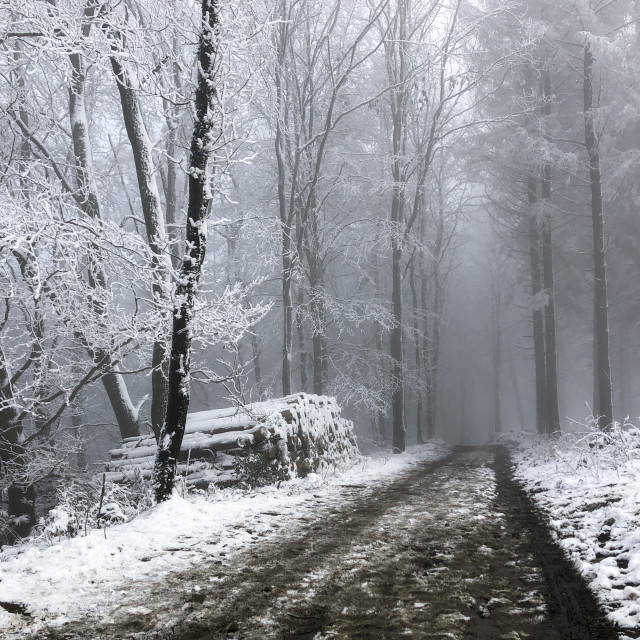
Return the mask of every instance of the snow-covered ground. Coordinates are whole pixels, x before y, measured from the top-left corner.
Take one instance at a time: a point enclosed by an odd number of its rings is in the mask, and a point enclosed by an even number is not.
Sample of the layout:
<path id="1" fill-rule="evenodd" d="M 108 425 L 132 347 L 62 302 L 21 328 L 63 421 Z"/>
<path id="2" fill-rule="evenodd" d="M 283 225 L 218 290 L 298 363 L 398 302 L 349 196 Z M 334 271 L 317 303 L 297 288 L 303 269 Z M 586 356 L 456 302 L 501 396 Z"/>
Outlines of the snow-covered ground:
<path id="1" fill-rule="evenodd" d="M 512 459 L 516 467 L 516 476 L 533 495 L 537 503 L 547 514 L 558 541 L 577 566 L 603 604 L 611 620 L 624 629 L 640 629 L 640 432 L 629 425 L 623 429 L 617 429 L 609 436 L 594 431 L 571 434 L 548 440 L 515 438 L 511 440 Z"/>
<path id="2" fill-rule="evenodd" d="M 146 588 L 144 584 L 160 580 L 163 574 L 187 568 L 206 557 L 226 561 L 253 541 L 273 535 L 283 535 L 282 526 L 292 527 L 317 507 L 318 497 L 339 503 L 343 492 L 354 484 L 376 487 L 392 480 L 417 464 L 447 455 L 450 450 L 447 446 L 435 443 L 413 448 L 401 455 L 383 455 L 367 458 L 354 468 L 323 477 L 314 474 L 281 484 L 280 488 L 268 487 L 251 491 L 223 490 L 207 497 L 178 495 L 127 523 L 89 532 L 86 536 L 60 539 L 52 543 L 40 539 L 15 547 L 4 548 L 0 554 L 0 602 L 22 604 L 29 616 L 0 609 L 0 634 L 37 633 L 40 620 L 58 624 L 88 616 L 103 617 L 130 592 Z"/>

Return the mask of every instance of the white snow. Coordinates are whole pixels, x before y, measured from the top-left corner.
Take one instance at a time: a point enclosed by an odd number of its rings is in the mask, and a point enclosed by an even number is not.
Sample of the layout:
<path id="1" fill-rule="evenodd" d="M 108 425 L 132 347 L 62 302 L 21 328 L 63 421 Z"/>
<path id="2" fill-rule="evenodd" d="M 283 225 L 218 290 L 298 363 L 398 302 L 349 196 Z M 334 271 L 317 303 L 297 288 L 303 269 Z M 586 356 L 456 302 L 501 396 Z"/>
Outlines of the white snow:
<path id="1" fill-rule="evenodd" d="M 8 613 L 0 607 L 0 632 L 36 633 L 42 622 L 58 624 L 88 616 L 103 618 L 130 592 L 148 588 L 144 583 L 151 583 L 167 572 L 183 570 L 205 559 L 216 558 L 224 562 L 252 542 L 269 535 L 281 535 L 318 508 L 318 497 L 330 503 L 339 503 L 343 493 L 355 485 L 368 487 L 372 491 L 419 463 L 445 456 L 450 449 L 440 443 L 413 448 L 401 455 L 387 455 L 368 458 L 352 469 L 322 476 L 315 474 L 282 483 L 279 489 L 272 486 L 250 491 L 222 490 L 210 496 L 174 496 L 166 502 L 124 524 L 101 530 L 91 530 L 85 537 L 67 538 L 63 535 L 48 547 L 42 538 L 14 547 L 4 547 L 0 553 L 0 601 L 24 604 L 31 617 Z"/>
<path id="2" fill-rule="evenodd" d="M 552 529 L 559 543 L 573 561 L 602 603 L 611 620 L 624 629 L 636 629 L 640 627 L 640 492 L 640 432 L 628 425 L 607 435 L 594 431 L 565 435 L 557 439 L 532 439 L 512 445 L 512 458 L 516 467 L 516 476 L 533 495 L 536 502 L 548 515 Z"/>

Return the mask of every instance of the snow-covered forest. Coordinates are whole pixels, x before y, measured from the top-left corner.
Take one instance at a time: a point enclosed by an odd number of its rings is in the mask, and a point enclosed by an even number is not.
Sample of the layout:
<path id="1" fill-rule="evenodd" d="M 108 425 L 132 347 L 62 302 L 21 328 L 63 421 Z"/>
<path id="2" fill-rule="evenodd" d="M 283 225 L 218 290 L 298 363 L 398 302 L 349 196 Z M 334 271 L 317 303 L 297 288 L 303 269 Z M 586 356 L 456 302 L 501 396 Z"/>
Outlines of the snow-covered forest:
<path id="1" fill-rule="evenodd" d="M 640 270 L 640 2 L 630 0 L 0 0 L 0 545 L 0 626 L 17 637 L 169 637 L 177 627 L 184 637 L 308 637 L 603 638 L 640 637 L 640 431 L 638 287 Z M 281 567 L 308 547 L 327 567 L 308 558 L 269 581 L 267 539 L 279 549 Z M 356 605 L 335 595 L 359 575 L 364 594 Z M 455 550 L 471 548 L 490 569 L 474 572 Z M 243 588 L 255 594 L 226 614 L 220 602 Z M 458 614 L 443 603 L 463 583 Z M 579 583 L 573 602 L 552 600 Z M 188 586 L 178 603 L 169 580 Z M 131 580 L 147 586 L 128 596 Z"/>

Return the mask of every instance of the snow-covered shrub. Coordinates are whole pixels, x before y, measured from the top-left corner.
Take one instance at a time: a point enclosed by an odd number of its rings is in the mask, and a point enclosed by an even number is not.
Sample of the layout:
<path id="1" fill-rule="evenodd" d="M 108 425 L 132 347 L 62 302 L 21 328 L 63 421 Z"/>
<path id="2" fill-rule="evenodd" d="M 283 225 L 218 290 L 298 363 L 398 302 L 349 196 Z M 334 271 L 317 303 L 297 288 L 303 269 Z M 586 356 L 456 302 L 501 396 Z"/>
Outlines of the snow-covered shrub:
<path id="1" fill-rule="evenodd" d="M 117 484 L 93 478 L 78 478 L 58 491 L 58 503 L 40 523 L 41 535 L 48 540 L 63 537 L 72 538 L 85 533 L 90 529 L 103 527 L 128 521 L 141 512 L 150 509 L 153 504 L 151 486 L 139 478 L 128 484 Z"/>
<path id="2" fill-rule="evenodd" d="M 52 508 L 44 520 L 44 526 L 42 534 L 46 539 L 51 540 L 57 538 L 68 537 L 73 538 L 77 536 L 80 528 L 80 524 L 76 513 L 75 513 L 66 505 Z"/>
<path id="3" fill-rule="evenodd" d="M 582 423 L 573 423 L 569 430 L 550 437 L 537 437 L 530 443 L 522 443 L 525 449 L 531 446 L 532 452 L 538 460 L 555 462 L 558 473 L 582 475 L 586 473 L 596 478 L 600 478 L 603 472 L 613 470 L 619 473 L 632 462 L 640 460 L 640 430 L 630 422 L 614 423 L 607 432 L 599 429 L 596 419 L 591 416 Z"/>

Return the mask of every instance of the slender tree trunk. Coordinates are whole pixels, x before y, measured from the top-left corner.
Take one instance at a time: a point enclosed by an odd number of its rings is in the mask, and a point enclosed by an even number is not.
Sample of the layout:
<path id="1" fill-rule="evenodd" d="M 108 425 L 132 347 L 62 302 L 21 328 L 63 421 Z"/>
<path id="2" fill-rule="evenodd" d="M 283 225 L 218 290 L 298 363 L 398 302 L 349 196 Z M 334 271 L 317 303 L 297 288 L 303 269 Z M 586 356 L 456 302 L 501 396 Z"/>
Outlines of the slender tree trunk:
<path id="1" fill-rule="evenodd" d="M 276 123 L 275 150 L 277 165 L 278 200 L 282 248 L 282 293 L 283 315 L 282 370 L 282 392 L 284 396 L 290 395 L 292 391 L 293 308 L 292 293 L 292 279 L 293 275 L 292 264 L 292 235 L 291 220 L 287 210 L 286 183 L 286 172 L 284 156 L 285 133 L 283 129 L 285 125 L 284 120 L 285 100 L 283 82 L 283 65 L 287 43 L 288 28 L 283 16 L 283 22 L 279 30 L 278 53 L 275 75 L 276 97 Z"/>
<path id="2" fill-rule="evenodd" d="M 177 216 L 178 206 L 177 159 L 178 152 L 179 108 L 172 104 L 167 99 L 163 99 L 165 112 L 165 118 L 167 126 L 166 145 L 167 164 L 166 173 L 166 180 L 163 180 L 163 185 L 165 197 L 165 218 L 167 230 L 167 243 L 173 269 L 178 270 L 180 266 L 180 256 L 178 222 Z M 181 89 L 182 85 L 180 73 L 180 65 L 174 60 L 173 67 L 173 75 L 175 86 Z M 179 53 L 179 43 L 175 37 L 172 46 L 176 59 Z"/>
<path id="3" fill-rule="evenodd" d="M 493 392 L 494 410 L 494 433 L 502 433 L 501 400 L 500 396 L 501 376 L 502 337 L 501 326 L 502 300 L 500 267 L 498 265 L 495 272 L 492 275 L 492 291 L 493 295 L 492 306 L 492 330 L 493 344 L 492 355 L 494 386 Z"/>
<path id="4" fill-rule="evenodd" d="M 554 433 L 560 430 L 558 402 L 557 363 L 556 344 L 555 317 L 555 302 L 552 245 L 551 202 L 551 169 L 549 164 L 545 162 L 541 184 L 541 198 L 544 205 L 544 218 L 542 235 L 543 283 L 547 297 L 547 303 L 545 307 L 545 358 L 547 394 L 546 400 L 547 416 L 547 433 Z M 549 70 L 545 69 L 542 76 L 543 90 L 543 105 L 542 110 L 546 120 L 551 114 L 551 95 L 550 74 Z M 545 130 L 545 138 L 549 143 L 550 139 Z"/>
<path id="5" fill-rule="evenodd" d="M 0 472 L 21 471 L 25 465 L 25 453 L 22 443 L 23 429 L 15 403 L 11 381 L 11 375 L 7 367 L 7 360 L 0 346 Z M 18 537 L 25 537 L 36 522 L 35 511 L 35 491 L 33 486 L 19 481 L 13 481 L 8 488 L 8 515 L 13 519 L 12 535 Z M 8 544 L 15 541 L 8 536 L 2 543 Z"/>
<path id="6" fill-rule="evenodd" d="M 298 344 L 301 391 L 304 392 L 308 392 L 307 358 L 306 339 L 305 340 L 303 318 L 301 313 L 297 312 L 296 315 L 296 323 Z M 300 287 L 297 292 L 296 307 L 299 311 L 303 308 L 304 302 L 304 290 Z"/>
<path id="7" fill-rule="evenodd" d="M 465 413 L 467 394 L 467 371 L 465 367 L 462 373 L 460 381 L 459 413 L 460 431 L 460 444 L 462 447 L 465 443 L 466 429 L 466 411 Z"/>
<path id="8" fill-rule="evenodd" d="M 382 442 L 388 442 L 387 425 L 387 416 L 385 410 L 377 412 L 377 432 Z M 379 274 L 378 255 L 374 254 L 372 261 L 372 276 L 375 289 L 375 294 L 377 300 L 380 295 L 380 285 Z M 383 351 L 383 339 L 382 341 L 383 330 L 379 321 L 375 320 L 373 324 L 375 347 L 380 353 Z M 378 233 L 376 236 L 376 247 L 380 239 Z"/>
<path id="9" fill-rule="evenodd" d="M 593 330 L 592 335 L 592 382 L 593 386 L 592 401 L 592 406 L 593 416 L 597 418 L 599 410 L 600 401 L 599 400 L 599 381 L 598 358 L 597 324 L 597 308 L 595 296 L 594 295 L 593 306 L 593 315 L 592 326 Z"/>
<path id="10" fill-rule="evenodd" d="M 539 223 L 536 208 L 538 200 L 536 192 L 536 179 L 531 175 L 527 182 L 529 206 L 529 256 L 531 280 L 534 353 L 535 375 L 536 409 L 536 417 L 537 433 L 542 434 L 547 433 L 548 416 L 547 405 L 545 351 L 544 318 L 540 299 L 542 288 Z"/>
<path id="11" fill-rule="evenodd" d="M 265 394 L 262 381 L 261 368 L 261 364 L 260 357 L 261 359 L 260 341 L 258 335 L 254 329 L 251 333 L 251 339 L 252 353 L 254 377 L 259 399 L 262 400 L 265 398 Z"/>
<path id="12" fill-rule="evenodd" d="M 404 396 L 403 347 L 402 324 L 403 320 L 402 299 L 402 253 L 401 239 L 395 237 L 392 241 L 392 311 L 394 322 L 391 333 L 390 342 L 390 355 L 393 361 L 392 370 L 393 387 L 392 396 L 392 411 L 393 431 L 392 444 L 394 453 L 399 453 L 405 450 Z"/>
<path id="13" fill-rule="evenodd" d="M 190 149 L 189 194 L 187 215 L 185 252 L 174 297 L 172 344 L 169 366 L 169 388 L 166 418 L 161 431 L 153 475 L 156 500 L 160 502 L 169 499 L 174 485 L 178 459 L 182 445 L 190 397 L 190 371 L 192 318 L 194 303 L 206 250 L 206 218 L 211 195 L 207 181 L 211 139 L 216 139 L 220 134 L 217 113 L 218 79 L 219 0 L 202 0 L 202 29 L 199 40 L 197 61 L 198 81 L 195 98 L 196 115 Z"/>
<path id="14" fill-rule="evenodd" d="M 319 269 L 317 265 L 310 265 L 310 279 L 311 291 L 310 310 L 313 325 L 312 344 L 313 393 L 320 395 L 324 392 L 326 373 L 326 343 L 325 334 L 326 314 L 322 292 L 323 288 L 322 280 L 319 274 Z"/>
<path id="15" fill-rule="evenodd" d="M 617 383 L 619 391 L 618 396 L 618 407 L 619 417 L 622 422 L 627 415 L 631 415 L 628 405 L 628 396 L 627 394 L 629 374 L 626 355 L 626 351 L 629 347 L 627 333 L 622 323 L 618 332 L 618 378 Z"/>
<path id="16" fill-rule="evenodd" d="M 584 110 L 585 144 L 589 158 L 593 236 L 595 325 L 594 331 L 597 359 L 598 405 L 595 409 L 599 427 L 604 430 L 609 429 L 613 421 L 613 413 L 609 345 L 609 335 L 604 230 L 604 222 L 599 149 L 599 141 L 595 132 L 593 120 L 593 88 L 594 76 L 593 67 L 594 59 L 589 42 L 584 48 Z"/>
<path id="17" fill-rule="evenodd" d="M 77 447 L 78 447 L 76 459 L 78 471 L 82 472 L 86 471 L 87 464 L 86 459 L 86 449 L 84 436 L 82 432 L 82 420 L 81 415 L 77 412 L 78 410 L 75 406 L 71 416 L 71 420 L 73 437 Z"/>
<path id="18" fill-rule="evenodd" d="M 410 273 L 410 285 L 412 297 L 414 348 L 416 367 L 416 377 L 420 381 L 422 373 L 422 337 L 420 334 L 418 295 L 415 279 L 415 261 L 418 257 L 414 256 L 411 262 Z M 423 412 L 423 392 L 419 386 L 416 391 L 417 402 L 416 415 L 417 444 L 424 444 L 425 441 L 422 428 Z"/>
<path id="19" fill-rule="evenodd" d="M 168 310 L 169 305 L 168 290 L 170 279 L 170 265 L 166 251 L 167 247 L 165 228 L 160 199 L 155 177 L 155 165 L 152 154 L 152 147 L 143 118 L 137 96 L 128 73 L 117 58 L 112 55 L 111 64 L 117 82 L 125 126 L 132 149 L 148 243 L 153 255 L 152 264 L 154 275 L 152 288 L 155 301 L 161 310 Z M 157 441 L 165 416 L 168 387 L 168 353 L 166 336 L 154 342 L 152 360 L 152 382 L 151 427 Z"/>
<path id="20" fill-rule="evenodd" d="M 87 125 L 87 116 L 85 104 L 85 78 L 86 74 L 84 60 L 81 53 L 72 53 L 69 57 L 72 69 L 69 96 L 69 111 L 74 155 L 76 166 L 76 179 L 79 203 L 84 213 L 101 226 L 101 216 L 96 186 L 93 177 L 93 163 Z M 125 381 L 116 365 L 101 378 L 119 426 L 121 437 L 125 438 L 139 435 L 138 411 L 131 401 Z M 106 283 L 98 255 L 90 266 L 89 276 L 91 287 L 102 288 Z M 87 35 L 96 6 L 95 0 L 89 0 L 84 13 L 87 20 L 85 27 Z M 105 361 L 105 353 L 99 349 L 91 353 L 95 362 Z M 100 303 L 96 301 L 94 305 L 97 313 L 101 315 Z"/>
<path id="21" fill-rule="evenodd" d="M 434 258 L 433 279 L 434 295 L 432 332 L 428 351 L 427 418 L 427 431 L 429 440 L 435 438 L 436 431 L 437 417 L 438 376 L 440 347 L 440 332 L 444 307 L 444 292 L 439 263 L 442 257 L 442 252 L 444 233 L 444 203 L 441 181 L 438 185 L 438 211 L 437 230 L 433 253 Z"/>
<path id="22" fill-rule="evenodd" d="M 512 382 L 514 396 L 519 422 L 519 426 L 524 429 L 525 425 L 525 420 L 520 391 L 517 372 L 514 362 L 512 348 L 507 348 L 508 357 L 509 371 Z"/>

